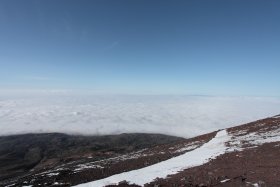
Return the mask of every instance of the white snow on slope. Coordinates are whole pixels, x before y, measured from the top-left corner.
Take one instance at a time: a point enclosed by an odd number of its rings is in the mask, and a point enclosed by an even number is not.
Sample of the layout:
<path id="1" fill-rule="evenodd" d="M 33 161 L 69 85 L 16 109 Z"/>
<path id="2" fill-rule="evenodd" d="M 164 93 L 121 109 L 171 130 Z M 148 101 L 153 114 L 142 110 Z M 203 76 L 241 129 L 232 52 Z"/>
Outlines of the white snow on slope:
<path id="1" fill-rule="evenodd" d="M 264 129 L 261 131 L 249 133 L 244 132 L 240 133 L 240 131 L 234 132 L 236 133 L 231 134 L 232 139 L 229 142 L 230 148 L 233 152 L 233 150 L 237 150 L 242 151 L 244 148 L 241 147 L 244 145 L 248 145 L 250 146 L 245 148 L 255 147 L 266 143 L 279 142 L 280 142 L 280 128 L 275 128 L 277 129 Z M 239 134 L 243 134 L 245 135 L 237 136 L 235 135 L 241 135 Z"/>
<path id="2" fill-rule="evenodd" d="M 231 138 L 228 135 L 226 129 L 218 132 L 214 138 L 200 147 L 192 151 L 188 152 L 184 154 L 170 159 L 147 167 L 140 169 L 122 173 L 111 176 L 110 177 L 83 184 L 77 185 L 77 187 L 102 187 L 111 184 L 117 184 L 122 181 L 126 180 L 131 184 L 135 184 L 143 186 L 143 185 L 152 181 L 157 178 L 166 178 L 168 175 L 175 174 L 187 168 L 201 165 L 218 156 L 225 153 L 227 148 L 224 142 L 228 142 Z"/>
<path id="3" fill-rule="evenodd" d="M 278 118 L 280 118 L 280 115 L 278 115 L 276 116 L 272 117 L 277 119 Z"/>

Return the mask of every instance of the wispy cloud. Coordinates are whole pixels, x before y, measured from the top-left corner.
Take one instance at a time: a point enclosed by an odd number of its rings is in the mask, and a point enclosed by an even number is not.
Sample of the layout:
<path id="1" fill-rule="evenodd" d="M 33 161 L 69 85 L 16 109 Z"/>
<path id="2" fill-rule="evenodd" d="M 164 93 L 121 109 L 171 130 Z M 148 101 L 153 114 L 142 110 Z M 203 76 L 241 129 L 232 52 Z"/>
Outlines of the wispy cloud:
<path id="1" fill-rule="evenodd" d="M 25 76 L 27 77 L 23 77 L 28 80 L 43 81 L 53 80 L 53 78 L 52 77 L 42 76 Z"/>
<path id="2" fill-rule="evenodd" d="M 119 41 L 114 41 L 114 42 L 109 45 L 108 45 L 107 49 L 112 49 L 118 46 L 119 45 Z"/>
<path id="3" fill-rule="evenodd" d="M 22 99 L 26 97 L 27 96 L 34 96 L 39 97 L 48 96 L 52 96 L 71 95 L 77 95 L 77 91 L 69 89 L 0 89 L 0 100 L 2 96 L 4 98 L 10 97 L 14 97 L 18 98 L 19 97 Z"/>

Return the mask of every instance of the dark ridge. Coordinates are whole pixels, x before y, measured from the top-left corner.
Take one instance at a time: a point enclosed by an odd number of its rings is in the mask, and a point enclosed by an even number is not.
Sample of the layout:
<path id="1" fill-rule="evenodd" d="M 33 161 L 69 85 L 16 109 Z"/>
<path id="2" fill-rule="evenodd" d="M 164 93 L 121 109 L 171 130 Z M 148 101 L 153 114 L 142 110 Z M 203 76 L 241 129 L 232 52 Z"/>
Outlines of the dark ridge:
<path id="1" fill-rule="evenodd" d="M 35 134 L 31 133 L 28 134 L 4 136 L 0 137 L 0 181 L 20 176 L 27 173 L 31 170 L 38 171 L 54 167 L 58 165 L 90 156 L 97 160 L 106 158 L 109 152 L 110 156 L 129 152 L 164 144 L 171 143 L 182 140 L 183 138 L 158 134 L 150 134 L 138 133 L 114 135 L 96 136 L 70 135 L 59 133 L 51 133 Z"/>

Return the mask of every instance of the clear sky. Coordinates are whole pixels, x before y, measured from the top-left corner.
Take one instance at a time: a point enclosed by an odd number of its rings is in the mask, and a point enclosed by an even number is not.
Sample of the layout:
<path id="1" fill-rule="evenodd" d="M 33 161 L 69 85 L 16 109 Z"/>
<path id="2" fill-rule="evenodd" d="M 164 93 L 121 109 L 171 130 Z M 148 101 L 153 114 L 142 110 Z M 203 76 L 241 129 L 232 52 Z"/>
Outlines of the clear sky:
<path id="1" fill-rule="evenodd" d="M 161 0 L 56 0 L 0 0 L 0 89 L 54 89 L 91 90 L 98 93 L 151 94 L 187 94 L 280 96 L 280 1 L 256 0 L 174 0 L 167 1 Z"/>

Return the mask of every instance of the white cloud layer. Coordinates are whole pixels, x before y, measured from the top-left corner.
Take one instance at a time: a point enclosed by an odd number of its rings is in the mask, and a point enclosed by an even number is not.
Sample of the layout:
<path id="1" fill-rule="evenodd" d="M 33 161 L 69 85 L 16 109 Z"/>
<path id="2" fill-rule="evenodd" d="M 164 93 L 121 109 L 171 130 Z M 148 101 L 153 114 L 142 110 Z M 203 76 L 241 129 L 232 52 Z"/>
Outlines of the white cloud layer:
<path id="1" fill-rule="evenodd" d="M 280 114 L 280 98 L 240 97 L 219 97 L 185 96 L 106 96 L 55 94 L 33 97 L 0 96 L 0 135 L 15 134 L 33 132 L 58 132 L 78 134 L 113 134 L 137 132 L 154 133 L 160 133 L 185 137 L 190 137 L 223 128 L 233 126 L 271 116 Z"/>

